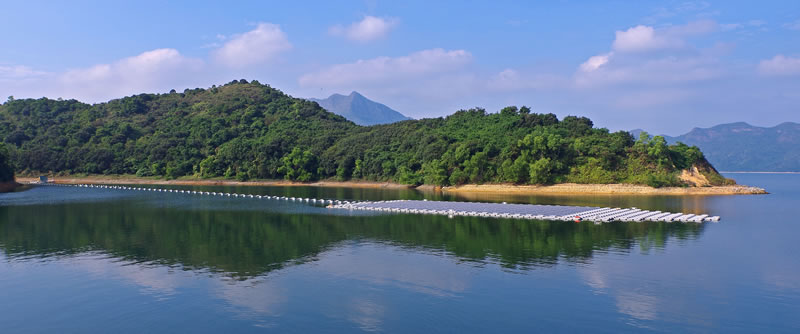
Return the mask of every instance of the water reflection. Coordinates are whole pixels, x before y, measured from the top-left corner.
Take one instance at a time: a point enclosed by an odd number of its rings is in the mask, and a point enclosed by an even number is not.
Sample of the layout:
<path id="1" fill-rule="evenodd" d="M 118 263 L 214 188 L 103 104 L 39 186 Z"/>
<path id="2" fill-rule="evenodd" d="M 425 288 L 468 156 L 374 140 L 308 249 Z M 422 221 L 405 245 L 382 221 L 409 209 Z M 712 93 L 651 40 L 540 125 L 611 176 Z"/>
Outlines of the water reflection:
<path id="1" fill-rule="evenodd" d="M 602 224 L 409 215 L 330 215 L 326 209 L 286 203 L 145 193 L 119 192 L 104 197 L 102 192 L 39 188 L 28 192 L 0 196 L 0 286 L 7 295 L 0 307 L 0 321 L 7 332 L 38 331 L 66 328 L 73 332 L 110 331 L 151 332 L 163 328 L 180 328 L 189 331 L 243 332 L 264 327 L 281 332 L 328 332 L 355 331 L 425 332 L 442 331 L 487 332 L 502 328 L 511 331 L 571 331 L 606 330 L 614 333 L 644 328 L 672 331 L 727 331 L 744 328 L 766 332 L 796 327 L 797 295 L 796 273 L 794 224 L 780 213 L 791 205 L 780 202 L 780 191 L 761 197 L 542 198 L 502 198 L 508 201 L 638 207 L 670 211 L 725 210 L 723 224 L 616 223 Z M 430 196 L 403 190 L 341 190 L 326 188 L 216 188 L 205 189 L 289 196 L 367 199 Z M 32 322 L 30 316 L 44 312 L 55 315 Z"/>
<path id="2" fill-rule="evenodd" d="M 438 216 L 402 215 L 335 216 L 317 213 L 327 209 L 296 205 L 294 210 L 308 210 L 300 214 L 263 204 L 259 207 L 243 209 L 240 201 L 230 201 L 238 205 L 219 205 L 213 210 L 202 210 L 202 204 L 179 196 L 161 196 L 157 201 L 126 198 L 96 202 L 59 203 L 51 205 L 0 206 L 0 246 L 10 258 L 39 257 L 97 251 L 128 261 L 181 266 L 188 269 L 206 269 L 245 278 L 261 275 L 289 265 L 311 261 L 320 253 L 345 240 L 368 239 L 430 252 L 444 252 L 449 256 L 477 263 L 496 262 L 510 269 L 527 270 L 540 266 L 552 266 L 560 260 L 585 262 L 596 251 L 629 252 L 637 245 L 644 251 L 661 248 L 671 239 L 682 240 L 693 239 L 702 233 L 705 225 L 656 223 L 616 223 L 599 225 L 558 222 L 487 219 L 475 217 L 448 218 Z"/>
<path id="3" fill-rule="evenodd" d="M 416 215 L 324 215 L 324 209 L 288 203 L 200 198 L 162 194 L 125 195 L 118 192 L 89 192 L 65 188 L 40 188 L 14 200 L 17 205 L 0 206 L 0 249 L 10 263 L 65 258 L 71 270 L 83 272 L 95 278 L 125 282 L 157 300 L 166 300 L 197 283 L 199 277 L 208 276 L 205 289 L 211 297 L 224 301 L 227 309 L 258 326 L 272 327 L 275 317 L 286 317 L 292 301 L 320 300 L 314 296 L 298 297 L 296 283 L 283 278 L 287 269 L 304 267 L 304 276 L 323 277 L 322 282 L 350 282 L 343 286 L 360 287 L 338 298 L 326 299 L 326 317 L 347 322 L 364 331 L 382 331 L 390 307 L 374 289 L 398 290 L 431 298 L 460 298 L 474 285 L 473 279 L 486 265 L 522 272 L 544 267 L 551 268 L 562 262 L 581 264 L 591 263 L 596 252 L 623 254 L 661 249 L 672 240 L 692 240 L 703 234 L 704 225 L 656 223 L 577 224 L 573 223 Z M 617 299 L 620 312 L 644 319 L 649 314 L 642 300 L 622 296 Z M 314 196 L 302 188 L 293 188 L 288 196 Z M 355 196 L 372 196 L 368 191 Z M 341 289 L 341 283 L 330 288 Z"/>

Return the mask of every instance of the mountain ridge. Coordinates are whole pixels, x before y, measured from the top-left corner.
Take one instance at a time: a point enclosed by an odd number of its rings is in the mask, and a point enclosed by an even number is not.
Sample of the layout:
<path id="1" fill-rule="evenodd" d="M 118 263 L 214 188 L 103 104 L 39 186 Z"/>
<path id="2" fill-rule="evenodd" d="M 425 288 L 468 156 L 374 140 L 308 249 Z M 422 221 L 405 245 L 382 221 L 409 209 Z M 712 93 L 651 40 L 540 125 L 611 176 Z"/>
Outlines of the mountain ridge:
<path id="1" fill-rule="evenodd" d="M 800 123 L 787 121 L 771 127 L 755 126 L 745 122 L 736 122 L 719 124 L 706 128 L 696 127 L 684 134 L 677 136 L 663 136 L 670 143 L 682 142 L 688 145 L 698 146 L 704 153 L 706 157 L 718 170 L 727 171 L 795 172 L 800 171 Z M 629 131 L 636 137 L 643 130 L 637 129 Z"/>

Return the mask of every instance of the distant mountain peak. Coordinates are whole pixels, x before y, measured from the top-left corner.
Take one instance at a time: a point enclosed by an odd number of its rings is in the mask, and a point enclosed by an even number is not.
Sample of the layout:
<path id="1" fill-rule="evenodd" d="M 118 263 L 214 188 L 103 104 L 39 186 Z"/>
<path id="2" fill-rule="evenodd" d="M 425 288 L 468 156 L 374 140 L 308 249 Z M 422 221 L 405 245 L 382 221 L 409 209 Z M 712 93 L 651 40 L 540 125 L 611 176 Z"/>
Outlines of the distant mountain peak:
<path id="1" fill-rule="evenodd" d="M 696 145 L 703 151 L 707 159 L 718 169 L 724 171 L 788 171 L 795 172 L 800 171 L 800 124 L 789 122 L 785 122 L 773 127 L 765 127 L 755 126 L 742 121 L 716 125 L 709 128 L 694 128 L 685 134 L 675 137 L 666 137 L 669 142 L 673 143 L 678 141 L 691 145 Z"/>
<path id="2" fill-rule="evenodd" d="M 349 95 L 344 95 L 336 93 L 324 99 L 308 99 L 317 103 L 323 108 L 331 112 L 342 116 L 360 125 L 367 125 L 385 124 L 412 119 L 383 104 L 371 100 L 356 91 L 352 91 Z"/>

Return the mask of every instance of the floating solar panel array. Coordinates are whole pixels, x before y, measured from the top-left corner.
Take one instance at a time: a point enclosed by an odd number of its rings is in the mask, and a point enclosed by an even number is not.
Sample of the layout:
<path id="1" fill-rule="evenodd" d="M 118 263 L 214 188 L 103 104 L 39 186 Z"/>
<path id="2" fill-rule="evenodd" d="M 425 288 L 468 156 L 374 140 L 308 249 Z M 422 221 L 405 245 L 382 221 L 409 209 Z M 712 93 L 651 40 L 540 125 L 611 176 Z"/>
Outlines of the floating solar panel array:
<path id="1" fill-rule="evenodd" d="M 417 200 L 396 200 L 391 201 L 344 203 L 329 206 L 333 208 L 356 210 L 365 210 L 397 213 L 430 214 L 453 216 L 466 216 L 529 219 L 572 221 L 592 221 L 597 223 L 614 221 L 633 222 L 652 221 L 675 222 L 691 222 L 700 223 L 710 221 L 715 222 L 719 221 L 720 217 L 703 214 L 699 215 L 645 210 L 634 208 L 627 209 L 615 208 L 603 208 L 574 206 L 518 204 L 496 203 L 452 202 Z"/>
<path id="2" fill-rule="evenodd" d="M 342 200 L 246 194 L 158 188 L 90 184 L 82 184 L 70 185 L 50 183 L 46 185 L 54 186 L 108 189 L 185 194 L 189 195 L 251 198 L 299 202 L 314 205 L 325 205 L 329 208 L 339 209 L 360 210 L 397 213 L 430 214 L 453 216 L 466 216 L 569 221 L 591 221 L 598 223 L 615 221 L 632 222 L 652 221 L 671 222 L 716 222 L 720 220 L 719 216 L 700 215 L 643 210 L 635 208 L 626 209 L 616 208 L 602 208 L 579 206 L 544 205 L 493 203 L 431 201 L 423 200 L 408 200 L 351 202 Z"/>

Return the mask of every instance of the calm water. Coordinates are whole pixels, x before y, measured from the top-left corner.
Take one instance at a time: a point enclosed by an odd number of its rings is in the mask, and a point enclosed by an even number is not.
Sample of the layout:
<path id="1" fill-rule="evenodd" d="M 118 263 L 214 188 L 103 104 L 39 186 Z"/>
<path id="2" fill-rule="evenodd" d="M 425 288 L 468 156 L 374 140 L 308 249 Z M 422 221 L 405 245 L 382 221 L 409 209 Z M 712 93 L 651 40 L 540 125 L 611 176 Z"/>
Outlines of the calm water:
<path id="1" fill-rule="evenodd" d="M 708 213 L 724 217 L 718 224 L 617 223 L 603 224 L 505 220 L 465 217 L 331 213 L 328 209 L 265 200 L 205 198 L 180 195 L 53 187 L 41 187 L 0 196 L 0 332 L 104 332 L 127 333 L 156 332 L 459 332 L 751 332 L 772 333 L 800 331 L 800 218 L 800 175 L 733 175 L 740 183 L 765 187 L 773 194 L 758 196 L 680 197 L 473 197 L 468 199 L 553 204 L 633 206 L 648 209 Z M 443 200 L 458 199 L 411 191 L 314 188 L 205 188 L 263 194 L 352 199 L 429 198 Z"/>

